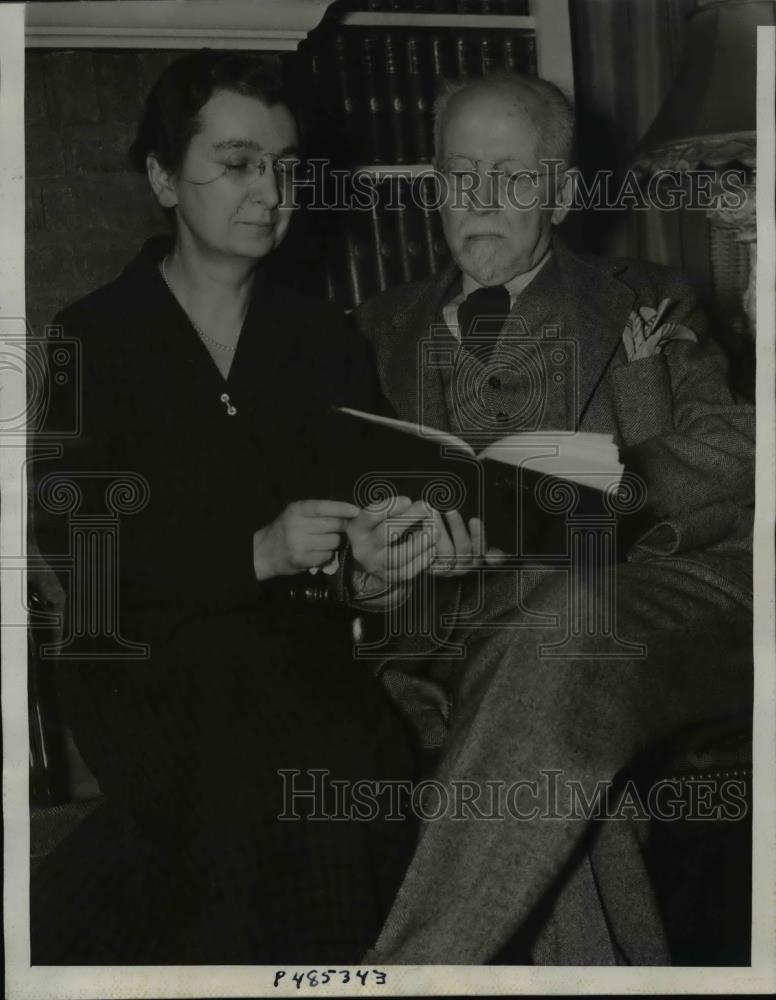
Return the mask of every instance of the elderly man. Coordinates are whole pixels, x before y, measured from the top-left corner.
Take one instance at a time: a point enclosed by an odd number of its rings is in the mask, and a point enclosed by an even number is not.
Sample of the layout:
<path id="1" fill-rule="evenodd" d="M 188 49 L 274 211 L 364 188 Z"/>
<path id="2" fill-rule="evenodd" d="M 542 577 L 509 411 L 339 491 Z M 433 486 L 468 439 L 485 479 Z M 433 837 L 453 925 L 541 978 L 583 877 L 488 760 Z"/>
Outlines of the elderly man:
<path id="1" fill-rule="evenodd" d="M 647 484 L 642 526 L 621 555 L 608 604 L 585 562 L 574 567 L 500 563 L 492 551 L 471 570 L 483 537 L 480 523 L 448 515 L 433 579 L 433 632 L 442 650 L 456 643 L 465 655 L 421 657 L 411 635 L 382 669 L 383 678 L 428 747 L 440 743 L 434 775 L 438 795 L 453 805 L 429 819 L 387 922 L 368 959 L 401 963 L 665 964 L 670 961 L 662 924 L 638 846 L 648 825 L 636 809 L 597 823 L 578 809 L 581 793 L 590 801 L 602 781 L 616 801 L 619 776 L 640 754 L 685 728 L 747 706 L 751 695 L 751 507 L 753 500 L 753 412 L 727 390 L 725 360 L 708 336 L 692 291 L 680 275 L 653 264 L 576 256 L 552 232 L 567 213 L 572 187 L 573 111 L 556 87 L 537 79 L 497 76 L 459 85 L 441 97 L 436 108 L 436 164 L 449 194 L 440 214 L 455 264 L 436 276 L 393 289 L 357 309 L 356 320 L 375 346 L 385 395 L 401 418 L 455 432 L 479 448 L 515 430 L 602 432 L 613 436 L 627 465 Z M 493 791 L 511 787 L 510 809 L 493 808 Z M 579 618 L 593 608 L 594 625 Z"/>

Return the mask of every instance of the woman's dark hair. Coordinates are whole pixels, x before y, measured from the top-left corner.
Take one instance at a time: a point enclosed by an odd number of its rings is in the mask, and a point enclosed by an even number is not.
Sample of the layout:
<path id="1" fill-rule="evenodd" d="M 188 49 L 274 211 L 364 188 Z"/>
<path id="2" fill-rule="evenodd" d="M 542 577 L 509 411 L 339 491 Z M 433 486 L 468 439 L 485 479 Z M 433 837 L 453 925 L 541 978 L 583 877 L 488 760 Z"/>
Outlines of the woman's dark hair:
<path id="1" fill-rule="evenodd" d="M 174 172 L 180 169 L 189 141 L 199 131 L 199 111 L 217 91 L 225 90 L 256 98 L 268 106 L 289 103 L 280 74 L 268 58 L 233 52 L 225 53 L 206 48 L 174 60 L 162 73 L 146 99 L 136 136 L 129 150 L 130 161 L 137 171 L 146 172 L 146 156 L 153 154 L 165 169 Z"/>

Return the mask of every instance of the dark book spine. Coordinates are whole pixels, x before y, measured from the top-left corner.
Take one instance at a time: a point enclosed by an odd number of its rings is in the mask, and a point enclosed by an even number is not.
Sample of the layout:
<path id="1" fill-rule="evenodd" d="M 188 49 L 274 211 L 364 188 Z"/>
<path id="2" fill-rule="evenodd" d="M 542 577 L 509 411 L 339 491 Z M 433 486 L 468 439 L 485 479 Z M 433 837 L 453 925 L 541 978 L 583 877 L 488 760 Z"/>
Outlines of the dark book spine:
<path id="1" fill-rule="evenodd" d="M 529 5 L 529 0 L 503 0 L 504 9 L 504 13 L 514 16 L 526 16 L 530 14 Z"/>
<path id="2" fill-rule="evenodd" d="M 366 117 L 366 133 L 368 137 L 368 158 L 371 163 L 377 164 L 386 163 L 386 128 L 385 103 L 378 87 L 377 68 L 377 51 L 378 39 L 372 35 L 363 38 L 362 51 L 364 78 Z"/>
<path id="3" fill-rule="evenodd" d="M 495 53 L 495 42 L 487 33 L 483 33 L 480 39 L 480 71 L 482 76 L 486 76 L 494 70 L 497 66 L 497 61 Z"/>
<path id="4" fill-rule="evenodd" d="M 336 34 L 333 45 L 334 59 L 335 93 L 344 133 L 349 139 L 353 139 L 357 132 L 355 121 L 356 117 L 356 107 L 351 90 L 351 76 L 347 48 L 347 42 L 345 34 Z"/>
<path id="5" fill-rule="evenodd" d="M 510 33 L 504 36 L 502 47 L 502 64 L 504 69 L 511 72 L 515 72 L 517 68 L 514 39 Z"/>
<path id="6" fill-rule="evenodd" d="M 408 96 L 408 108 L 411 142 L 409 158 L 411 162 L 427 163 L 431 160 L 430 112 L 429 103 L 424 88 L 424 81 L 421 74 L 419 52 L 419 39 L 411 34 L 406 40 Z"/>
<path id="7" fill-rule="evenodd" d="M 344 238 L 347 266 L 348 302 L 345 308 L 354 308 L 376 291 L 375 282 L 369 280 L 369 270 L 370 256 L 369 247 L 362 232 L 361 220 L 362 212 L 348 213 L 344 228 Z"/>
<path id="8" fill-rule="evenodd" d="M 432 92 L 436 97 L 440 92 L 444 81 L 452 72 L 445 45 L 446 37 L 440 34 L 432 34 L 429 39 L 430 51 L 430 62 L 432 86 Z"/>
<path id="9" fill-rule="evenodd" d="M 536 76 L 538 71 L 538 65 L 536 39 L 535 33 L 531 32 L 526 32 L 521 34 L 522 51 L 520 71 L 526 74 Z"/>
<path id="10" fill-rule="evenodd" d="M 375 269 L 377 276 L 377 286 L 382 293 L 389 287 L 389 260 L 391 247 L 385 238 L 385 224 L 380 209 L 379 198 L 369 211 L 369 219 L 372 230 L 372 253 L 374 257 Z"/>
<path id="11" fill-rule="evenodd" d="M 456 33 L 454 40 L 455 62 L 455 69 L 456 77 L 460 80 L 466 80 L 471 74 L 472 63 L 471 56 L 471 45 L 472 39 L 470 34 L 464 31 L 460 31 Z"/>
<path id="12" fill-rule="evenodd" d="M 330 253 L 326 255 L 325 268 L 325 293 L 328 300 L 333 302 L 337 301 L 336 288 L 336 281 L 334 272 L 333 255 Z"/>
<path id="13" fill-rule="evenodd" d="M 404 282 L 411 280 L 413 272 L 409 251 L 409 237 L 407 229 L 406 220 L 408 211 L 406 208 L 394 212 L 396 226 L 397 242 L 401 272 L 401 277 Z"/>
<path id="14" fill-rule="evenodd" d="M 390 155 L 392 162 L 399 164 L 406 163 L 406 145 L 405 138 L 407 126 L 407 110 L 397 58 L 397 39 L 393 34 L 389 33 L 384 36 L 384 50 L 386 77 L 386 92 L 388 112 L 391 127 L 390 131 L 392 147 Z"/>
<path id="15" fill-rule="evenodd" d="M 534 32 L 517 31 L 508 33 L 504 38 L 502 45 L 504 68 L 514 72 L 522 73 L 528 75 L 536 75 L 537 69 L 536 38 Z"/>
<path id="16" fill-rule="evenodd" d="M 400 257 L 403 280 L 407 281 L 424 276 L 428 273 L 424 256 L 424 225 L 421 210 L 413 203 L 408 190 L 404 207 L 395 213 L 396 217 L 396 226 L 400 250 Z"/>
<path id="17" fill-rule="evenodd" d="M 446 260 L 449 254 L 441 226 L 441 221 L 438 211 L 429 207 L 434 202 L 433 189 L 426 198 L 421 191 L 420 208 L 424 240 L 425 274 L 431 274 L 436 273 Z M 428 181 L 419 186 L 428 190 L 428 186 L 432 181 Z"/>
<path id="18" fill-rule="evenodd" d="M 433 238 L 433 250 L 436 270 L 438 270 L 446 265 L 450 259 L 450 253 L 443 231 L 440 213 L 436 210 L 431 210 L 431 222 Z"/>
<path id="19" fill-rule="evenodd" d="M 327 298 L 344 309 L 352 307 L 351 268 L 351 257 L 345 234 L 347 219 L 339 215 L 336 226 L 330 226 L 327 231 L 324 244 L 326 261 L 325 268 L 325 285 Z"/>

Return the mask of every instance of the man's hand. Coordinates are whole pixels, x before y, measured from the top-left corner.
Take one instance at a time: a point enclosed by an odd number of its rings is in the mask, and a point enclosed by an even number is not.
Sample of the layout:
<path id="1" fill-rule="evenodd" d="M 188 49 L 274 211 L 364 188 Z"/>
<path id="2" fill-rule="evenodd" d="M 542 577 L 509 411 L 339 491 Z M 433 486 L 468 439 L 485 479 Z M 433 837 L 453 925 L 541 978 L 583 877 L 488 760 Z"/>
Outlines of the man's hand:
<path id="1" fill-rule="evenodd" d="M 434 545 L 435 529 L 433 511 L 422 501 L 412 503 L 408 497 L 398 497 L 388 508 L 383 504 L 367 507 L 348 523 L 347 533 L 355 561 L 366 576 L 359 589 L 364 593 L 383 591 L 405 584 L 431 565 L 436 553 Z"/>
<path id="2" fill-rule="evenodd" d="M 323 566 L 330 562 L 341 541 L 341 535 L 350 523 L 359 513 L 359 508 L 349 503 L 325 500 L 307 500 L 290 503 L 273 522 L 254 533 L 253 541 L 254 571 L 259 582 L 278 576 L 296 574 L 312 567 Z"/>
<path id="3" fill-rule="evenodd" d="M 467 526 L 459 512 L 453 509 L 445 514 L 434 511 L 435 521 L 438 531 L 436 546 L 437 556 L 430 568 L 430 572 L 437 576 L 448 577 L 459 577 L 482 565 L 496 565 L 506 557 L 501 549 L 488 547 L 486 539 L 484 526 L 480 518 L 471 518 Z"/>

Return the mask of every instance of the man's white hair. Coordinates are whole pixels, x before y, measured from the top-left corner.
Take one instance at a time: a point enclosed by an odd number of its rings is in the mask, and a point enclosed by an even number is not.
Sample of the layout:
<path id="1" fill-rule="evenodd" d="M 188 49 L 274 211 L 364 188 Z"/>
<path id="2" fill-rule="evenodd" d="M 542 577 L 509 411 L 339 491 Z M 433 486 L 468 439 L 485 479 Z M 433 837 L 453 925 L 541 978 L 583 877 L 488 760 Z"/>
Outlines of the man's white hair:
<path id="1" fill-rule="evenodd" d="M 548 81 L 535 77 L 508 71 L 498 71 L 485 77 L 462 81 L 444 81 L 441 90 L 434 102 L 433 114 L 435 159 L 439 157 L 442 133 L 450 103 L 457 95 L 467 92 L 479 92 L 491 90 L 509 90 L 524 107 L 536 126 L 540 139 L 540 159 L 562 160 L 566 167 L 571 165 L 574 157 L 575 135 L 575 116 L 572 102 L 560 88 Z"/>

